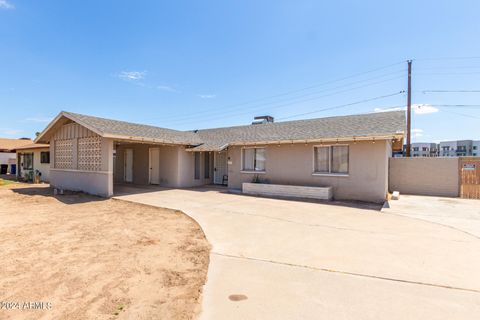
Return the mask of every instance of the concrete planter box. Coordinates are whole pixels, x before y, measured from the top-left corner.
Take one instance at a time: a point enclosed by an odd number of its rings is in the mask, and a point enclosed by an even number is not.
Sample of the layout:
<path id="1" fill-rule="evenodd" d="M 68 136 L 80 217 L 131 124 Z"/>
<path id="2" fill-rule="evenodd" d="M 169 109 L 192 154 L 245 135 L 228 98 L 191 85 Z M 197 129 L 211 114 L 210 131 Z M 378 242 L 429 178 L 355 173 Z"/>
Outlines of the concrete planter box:
<path id="1" fill-rule="evenodd" d="M 331 200 L 333 196 L 332 187 L 315 187 L 301 186 L 281 185 L 273 184 L 251 183 L 242 183 L 242 192 L 245 194 L 267 196 L 297 198 L 319 199 L 322 200 Z"/>

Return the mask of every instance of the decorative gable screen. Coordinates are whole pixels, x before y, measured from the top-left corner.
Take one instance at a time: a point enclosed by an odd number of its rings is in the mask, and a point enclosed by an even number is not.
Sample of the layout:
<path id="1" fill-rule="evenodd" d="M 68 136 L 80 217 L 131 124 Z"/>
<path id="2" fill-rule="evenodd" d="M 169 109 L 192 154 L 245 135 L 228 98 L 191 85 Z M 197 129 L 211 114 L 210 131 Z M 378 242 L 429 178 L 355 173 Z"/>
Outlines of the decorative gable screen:
<path id="1" fill-rule="evenodd" d="M 101 170 L 101 136 L 92 136 L 94 137 L 80 138 L 78 140 L 78 170 L 97 171 Z"/>
<path id="2" fill-rule="evenodd" d="M 102 138 L 98 135 L 90 130 L 76 123 L 68 123 L 64 125 L 55 133 L 53 138 L 55 147 L 53 156 L 54 162 L 53 166 L 57 169 L 68 169 L 90 171 L 100 171 L 102 162 L 101 159 Z"/>
<path id="3" fill-rule="evenodd" d="M 55 140 L 55 168 L 60 169 L 73 169 L 73 139 L 66 139 L 62 140 Z"/>

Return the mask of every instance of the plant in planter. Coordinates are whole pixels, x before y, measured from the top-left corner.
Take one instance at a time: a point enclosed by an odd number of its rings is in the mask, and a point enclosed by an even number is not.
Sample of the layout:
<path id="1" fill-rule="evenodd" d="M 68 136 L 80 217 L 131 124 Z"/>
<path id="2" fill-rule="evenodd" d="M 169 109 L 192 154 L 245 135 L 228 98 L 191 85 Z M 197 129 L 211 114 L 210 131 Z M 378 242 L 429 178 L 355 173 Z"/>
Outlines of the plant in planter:
<path id="1" fill-rule="evenodd" d="M 26 181 L 29 182 L 33 182 L 33 171 L 29 170 L 30 171 L 26 171 L 24 176 Z"/>
<path id="2" fill-rule="evenodd" d="M 251 182 L 254 183 L 262 183 L 261 179 L 260 179 L 259 175 L 254 175 Z"/>
<path id="3" fill-rule="evenodd" d="M 39 170 L 35 170 L 34 184 L 35 183 L 40 183 L 41 176 L 42 174 Z"/>

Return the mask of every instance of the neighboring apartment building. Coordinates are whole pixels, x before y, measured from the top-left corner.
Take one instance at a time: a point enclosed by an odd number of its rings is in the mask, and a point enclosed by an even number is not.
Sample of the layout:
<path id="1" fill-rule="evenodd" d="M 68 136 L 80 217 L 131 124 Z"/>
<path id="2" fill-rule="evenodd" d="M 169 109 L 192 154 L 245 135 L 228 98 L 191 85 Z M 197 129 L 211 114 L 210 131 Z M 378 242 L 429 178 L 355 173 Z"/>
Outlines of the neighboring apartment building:
<path id="1" fill-rule="evenodd" d="M 437 145 L 436 143 L 412 143 L 411 146 L 411 156 L 414 157 L 437 157 L 438 154 Z"/>
<path id="2" fill-rule="evenodd" d="M 468 156 L 472 156 L 472 140 L 459 140 L 455 141 L 444 141 L 440 142 L 439 147 L 439 157 L 451 157 Z"/>
<path id="3" fill-rule="evenodd" d="M 472 156 L 480 156 L 480 140 L 477 140 L 472 142 Z"/>

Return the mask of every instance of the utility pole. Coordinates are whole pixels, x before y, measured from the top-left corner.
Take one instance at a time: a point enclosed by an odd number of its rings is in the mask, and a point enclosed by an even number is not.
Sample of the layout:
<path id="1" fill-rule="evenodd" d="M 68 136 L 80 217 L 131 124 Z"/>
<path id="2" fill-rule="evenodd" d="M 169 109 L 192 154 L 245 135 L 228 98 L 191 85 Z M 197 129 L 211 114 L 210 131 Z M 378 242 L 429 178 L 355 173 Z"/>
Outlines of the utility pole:
<path id="1" fill-rule="evenodd" d="M 407 132 L 406 151 L 406 157 L 410 157 L 411 155 L 411 76 L 412 60 L 407 60 L 408 66 L 408 83 L 407 104 Z"/>

